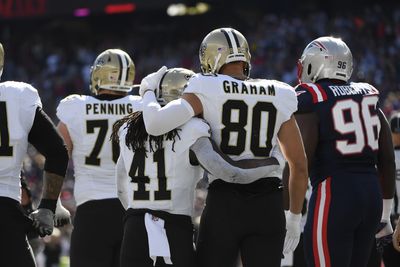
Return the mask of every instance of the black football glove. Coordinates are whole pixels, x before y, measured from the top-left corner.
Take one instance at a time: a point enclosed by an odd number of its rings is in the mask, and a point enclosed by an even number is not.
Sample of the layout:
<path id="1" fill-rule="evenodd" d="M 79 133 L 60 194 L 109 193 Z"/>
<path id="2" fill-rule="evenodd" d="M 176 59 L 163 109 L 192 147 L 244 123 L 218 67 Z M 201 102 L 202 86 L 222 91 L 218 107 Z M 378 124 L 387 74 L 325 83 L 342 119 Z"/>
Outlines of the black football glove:
<path id="1" fill-rule="evenodd" d="M 378 228 L 377 232 L 375 236 L 376 240 L 376 244 L 378 252 L 382 254 L 385 246 L 392 243 L 392 239 L 393 229 L 391 223 L 386 221 L 381 221 L 378 227 Z"/>
<path id="2" fill-rule="evenodd" d="M 33 212 L 29 215 L 30 217 L 33 221 L 33 226 L 36 230 L 41 238 L 47 235 L 51 235 L 53 231 L 54 225 L 54 213 L 49 209 L 43 208 L 39 208 L 39 209 Z"/>

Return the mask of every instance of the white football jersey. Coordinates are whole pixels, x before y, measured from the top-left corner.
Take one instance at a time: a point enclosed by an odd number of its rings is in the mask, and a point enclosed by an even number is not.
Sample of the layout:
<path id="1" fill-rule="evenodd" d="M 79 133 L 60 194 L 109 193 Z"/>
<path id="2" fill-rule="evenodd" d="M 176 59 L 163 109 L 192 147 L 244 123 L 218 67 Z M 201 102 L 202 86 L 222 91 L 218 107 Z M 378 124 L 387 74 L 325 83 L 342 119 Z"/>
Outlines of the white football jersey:
<path id="1" fill-rule="evenodd" d="M 89 200 L 95 200 L 113 198 L 117 198 L 115 178 L 115 163 L 117 162 L 119 151 L 118 145 L 113 145 L 110 140 L 110 136 L 112 132 L 113 124 L 124 116 L 136 111 L 141 110 L 141 97 L 130 95 L 113 100 L 101 100 L 91 96 L 81 95 L 70 95 L 61 101 L 57 109 L 57 116 L 67 127 L 73 144 L 72 155 L 75 179 L 74 194 L 78 206 Z"/>
<path id="2" fill-rule="evenodd" d="M 36 109 L 42 106 L 37 90 L 30 85 L 25 83 L 9 81 L 0 83 L 0 196 L 7 197 L 20 201 L 20 174 L 22 166 L 22 161 L 26 154 L 28 145 L 28 136 L 34 121 Z"/>
<path id="3" fill-rule="evenodd" d="M 294 89 L 290 86 L 279 81 L 262 79 L 253 79 L 244 81 L 236 79 L 226 75 L 202 74 L 197 74 L 190 79 L 184 93 L 195 93 L 199 98 L 203 107 L 203 117 L 210 125 L 212 132 L 212 137 L 224 153 L 229 155 L 234 159 L 244 159 L 264 157 L 269 157 L 271 148 L 277 143 L 277 134 L 282 124 L 289 119 L 297 109 L 297 98 Z M 280 170 L 270 174 L 270 176 L 281 177 L 283 172 Z M 219 177 L 210 177 L 210 182 Z"/>
<path id="4" fill-rule="evenodd" d="M 394 150 L 395 154 L 396 172 L 396 189 L 398 200 L 399 206 L 400 204 L 400 149 L 396 149 Z M 394 212 L 399 213 L 400 213 L 400 209 L 399 207 L 397 211 Z"/>
<path id="5" fill-rule="evenodd" d="M 120 138 L 120 146 L 121 152 L 120 156 L 126 172 L 129 176 L 130 196 L 128 208 L 144 208 L 165 211 L 174 214 L 178 214 L 191 216 L 193 212 L 194 196 L 195 187 L 198 181 L 203 175 L 203 169 L 199 166 L 193 166 L 190 164 L 189 153 L 190 147 L 199 137 L 210 137 L 209 125 L 202 120 L 197 118 L 193 118 L 180 127 L 179 136 L 175 138 L 175 142 L 170 140 L 164 140 L 162 149 L 152 152 L 137 151 L 134 153 L 125 144 L 125 138 L 127 130 L 122 126 L 119 134 Z M 148 148 L 148 141 L 145 146 Z"/>

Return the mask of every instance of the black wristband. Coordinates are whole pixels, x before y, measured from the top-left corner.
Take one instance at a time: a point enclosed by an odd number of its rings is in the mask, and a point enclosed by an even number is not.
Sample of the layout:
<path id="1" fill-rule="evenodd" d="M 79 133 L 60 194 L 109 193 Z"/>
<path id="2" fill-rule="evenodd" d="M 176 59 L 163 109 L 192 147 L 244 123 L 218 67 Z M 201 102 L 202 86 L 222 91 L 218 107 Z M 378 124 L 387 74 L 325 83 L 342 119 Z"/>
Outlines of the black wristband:
<path id="1" fill-rule="evenodd" d="M 55 213 L 57 202 L 57 198 L 56 200 L 50 199 L 41 199 L 38 209 L 43 208 L 49 209 L 50 210 L 54 213 Z"/>

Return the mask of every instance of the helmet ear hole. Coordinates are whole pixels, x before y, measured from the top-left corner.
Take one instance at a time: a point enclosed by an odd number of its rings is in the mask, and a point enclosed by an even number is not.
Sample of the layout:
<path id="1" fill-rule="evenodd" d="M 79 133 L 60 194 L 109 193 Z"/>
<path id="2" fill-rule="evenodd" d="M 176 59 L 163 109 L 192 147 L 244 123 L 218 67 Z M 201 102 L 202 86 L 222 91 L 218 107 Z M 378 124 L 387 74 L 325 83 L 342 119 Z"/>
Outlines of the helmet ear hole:
<path id="1" fill-rule="evenodd" d="M 311 74 L 312 66 L 311 64 L 308 64 L 307 70 L 307 74 L 310 75 Z"/>

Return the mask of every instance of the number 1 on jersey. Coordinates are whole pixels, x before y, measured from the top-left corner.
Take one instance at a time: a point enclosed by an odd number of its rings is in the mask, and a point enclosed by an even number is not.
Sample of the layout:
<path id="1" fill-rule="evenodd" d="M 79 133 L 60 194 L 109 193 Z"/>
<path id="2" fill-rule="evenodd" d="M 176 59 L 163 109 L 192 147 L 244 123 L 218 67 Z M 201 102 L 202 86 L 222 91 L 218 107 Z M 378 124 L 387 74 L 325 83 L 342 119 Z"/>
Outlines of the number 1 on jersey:
<path id="1" fill-rule="evenodd" d="M 144 149 L 139 149 L 135 151 L 131 166 L 130 168 L 129 175 L 131 178 L 131 182 L 138 184 L 138 190 L 134 191 L 133 200 L 150 200 L 150 191 L 146 191 L 146 184 L 150 183 L 150 179 L 145 173 L 146 153 Z M 164 149 L 162 148 L 154 152 L 153 157 L 153 162 L 157 163 L 158 190 L 154 192 L 154 200 L 171 200 L 171 191 L 167 189 L 167 178 L 165 174 L 165 164 Z"/>
<path id="2" fill-rule="evenodd" d="M 13 148 L 14 147 L 10 146 L 8 123 L 7 115 L 6 102 L 2 101 L 0 103 L 0 152 L 0 156 L 13 156 Z"/>

